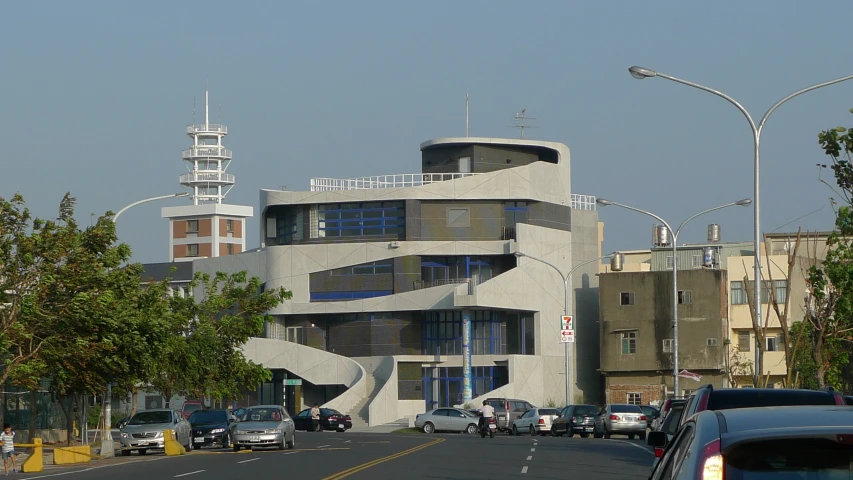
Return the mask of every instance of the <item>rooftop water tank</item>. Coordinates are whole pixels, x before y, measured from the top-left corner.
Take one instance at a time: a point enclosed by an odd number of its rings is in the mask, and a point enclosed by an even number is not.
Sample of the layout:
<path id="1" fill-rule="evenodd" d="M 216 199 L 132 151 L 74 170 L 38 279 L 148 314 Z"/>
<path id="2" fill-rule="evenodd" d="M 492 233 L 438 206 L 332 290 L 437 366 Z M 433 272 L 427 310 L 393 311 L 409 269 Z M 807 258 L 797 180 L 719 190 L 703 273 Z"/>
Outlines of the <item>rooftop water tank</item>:
<path id="1" fill-rule="evenodd" d="M 717 248 L 708 246 L 703 248 L 703 266 L 709 268 L 713 268 L 718 264 L 717 253 Z"/>
<path id="2" fill-rule="evenodd" d="M 720 243 L 721 239 L 721 232 L 719 224 L 708 224 L 708 243 Z"/>
<path id="3" fill-rule="evenodd" d="M 653 232 L 653 247 L 662 247 L 671 245 L 670 234 L 669 228 L 664 225 L 655 225 Z"/>

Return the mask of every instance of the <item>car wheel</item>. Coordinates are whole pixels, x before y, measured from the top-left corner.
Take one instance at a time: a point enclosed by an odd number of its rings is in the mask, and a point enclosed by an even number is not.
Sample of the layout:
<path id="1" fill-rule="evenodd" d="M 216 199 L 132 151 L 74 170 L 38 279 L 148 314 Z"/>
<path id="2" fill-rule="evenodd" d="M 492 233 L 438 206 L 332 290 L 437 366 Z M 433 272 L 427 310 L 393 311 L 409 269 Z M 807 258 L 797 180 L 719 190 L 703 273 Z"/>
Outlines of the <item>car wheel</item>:
<path id="1" fill-rule="evenodd" d="M 295 429 L 293 433 L 292 433 L 290 442 L 287 443 L 287 447 L 290 449 L 295 449 L 295 443 L 296 445 L 295 438 Z"/>
<path id="2" fill-rule="evenodd" d="M 423 427 L 423 429 L 424 433 L 431 434 L 435 432 L 435 429 L 434 425 L 430 422 L 426 422 Z"/>
<path id="3" fill-rule="evenodd" d="M 561 435 L 557 433 L 556 427 L 552 426 L 551 431 L 551 436 L 556 437 L 562 436 Z"/>
<path id="4" fill-rule="evenodd" d="M 233 448 L 233 452 L 239 452 L 241 447 L 239 445 L 235 444 L 234 444 L 232 448 Z"/>
<path id="5" fill-rule="evenodd" d="M 531 425 L 529 428 L 529 433 L 531 436 L 535 436 L 536 435 L 536 431 L 534 427 Z"/>
<path id="6" fill-rule="evenodd" d="M 147 454 L 147 450 L 145 449 L 141 449 L 139 450 L 138 451 L 139 455 L 145 455 Z"/>
<path id="7" fill-rule="evenodd" d="M 514 425 L 513 424 L 512 431 L 512 435 L 518 436 L 519 434 L 517 427 Z"/>
<path id="8" fill-rule="evenodd" d="M 286 434 L 287 433 L 283 434 L 282 441 L 277 445 L 277 449 L 280 450 L 284 450 L 286 447 Z"/>
<path id="9" fill-rule="evenodd" d="M 647 436 L 647 433 L 644 431 L 639 433 L 639 439 L 642 440 L 646 440 Z"/>
<path id="10" fill-rule="evenodd" d="M 229 447 L 231 443 L 230 438 L 230 434 L 226 434 L 224 438 L 223 437 L 222 448 L 227 448 Z"/>
<path id="11" fill-rule="evenodd" d="M 634 434 L 628 434 L 628 438 L 629 440 L 633 440 L 635 436 Z"/>
<path id="12" fill-rule="evenodd" d="M 584 432 L 579 434 L 581 437 L 582 438 L 587 438 L 589 437 L 589 433 Z"/>
<path id="13" fill-rule="evenodd" d="M 607 429 L 605 427 L 605 430 L 603 436 L 606 439 L 610 439 L 611 437 L 611 435 Z"/>
<path id="14" fill-rule="evenodd" d="M 466 431 L 467 433 L 472 435 L 477 433 L 478 429 L 477 425 L 473 424 L 471 424 L 467 427 Z"/>
<path id="15" fill-rule="evenodd" d="M 594 426 L 593 437 L 597 439 L 602 438 L 603 435 L 602 434 L 598 432 L 597 425 L 595 428 Z"/>
<path id="16" fill-rule="evenodd" d="M 129 456 L 131 455 L 131 451 L 129 450 L 122 450 L 121 453 L 122 456 Z"/>

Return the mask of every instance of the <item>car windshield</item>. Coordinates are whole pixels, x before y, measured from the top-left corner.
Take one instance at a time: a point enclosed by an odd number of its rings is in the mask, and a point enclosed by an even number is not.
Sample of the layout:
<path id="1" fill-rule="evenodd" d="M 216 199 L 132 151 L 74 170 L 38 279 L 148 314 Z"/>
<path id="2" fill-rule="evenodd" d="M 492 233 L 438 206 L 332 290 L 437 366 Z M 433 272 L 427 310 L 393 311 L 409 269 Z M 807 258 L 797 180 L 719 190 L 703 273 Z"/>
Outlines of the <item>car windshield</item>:
<path id="1" fill-rule="evenodd" d="M 575 408 L 573 415 L 586 415 L 593 416 L 597 415 L 598 411 L 599 411 L 597 407 L 593 406 L 580 406 Z"/>
<path id="2" fill-rule="evenodd" d="M 558 410 L 554 409 L 549 409 L 545 408 L 547 409 L 539 409 L 539 415 L 557 415 L 559 414 Z"/>
<path id="3" fill-rule="evenodd" d="M 803 405 L 835 405 L 835 399 L 832 395 L 822 392 L 803 390 L 781 390 L 769 391 L 745 389 L 736 389 L 736 391 L 724 390 L 714 392 L 710 395 L 707 406 L 707 410 L 720 410 L 740 408 Z"/>
<path id="4" fill-rule="evenodd" d="M 821 438 L 805 439 L 761 440 L 744 444 L 736 448 L 725 456 L 726 464 L 725 478 L 733 478 L 745 480 L 758 480 L 784 478 L 832 480 L 850 480 L 853 461 L 853 446 Z"/>
<path id="5" fill-rule="evenodd" d="M 274 408 L 249 408 L 243 416 L 243 421 L 277 422 L 282 420 L 279 410 Z"/>
<path id="6" fill-rule="evenodd" d="M 681 416 L 683 409 L 683 405 L 679 405 L 672 408 L 666 418 L 662 430 L 668 435 L 674 435 L 678 426 L 679 420 Z"/>
<path id="7" fill-rule="evenodd" d="M 492 406 L 495 410 L 495 412 L 506 412 L 506 405 L 504 401 L 489 401 L 488 404 Z"/>
<path id="8" fill-rule="evenodd" d="M 458 411 L 465 415 L 469 417 L 476 417 L 478 416 L 469 411 L 460 409 Z"/>
<path id="9" fill-rule="evenodd" d="M 128 423 L 128 425 L 139 425 L 156 424 L 171 423 L 171 415 L 169 411 L 143 411 L 135 414 Z"/>
<path id="10" fill-rule="evenodd" d="M 626 405 L 611 405 L 611 413 L 642 413 L 642 410 L 638 406 L 634 405 L 630 405 L 624 404 Z"/>
<path id="11" fill-rule="evenodd" d="M 198 404 L 185 404 L 183 407 L 183 411 L 187 413 L 189 413 L 197 411 L 202 409 L 202 405 Z"/>
<path id="12" fill-rule="evenodd" d="M 195 412 L 190 416 L 189 420 L 192 425 L 197 425 L 215 423 L 226 423 L 228 418 L 226 411 L 216 410 L 201 410 Z"/>

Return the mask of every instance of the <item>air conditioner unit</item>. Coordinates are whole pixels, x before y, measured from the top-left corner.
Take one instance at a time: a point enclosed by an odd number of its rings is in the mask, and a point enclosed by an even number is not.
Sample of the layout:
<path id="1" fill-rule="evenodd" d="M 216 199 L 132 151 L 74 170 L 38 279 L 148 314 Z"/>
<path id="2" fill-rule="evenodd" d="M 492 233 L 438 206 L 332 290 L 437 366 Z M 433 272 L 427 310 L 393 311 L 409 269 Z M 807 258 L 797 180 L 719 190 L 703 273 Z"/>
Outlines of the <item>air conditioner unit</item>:
<path id="1" fill-rule="evenodd" d="M 400 242 L 398 241 L 393 241 L 388 244 L 389 248 L 399 248 L 400 246 Z"/>

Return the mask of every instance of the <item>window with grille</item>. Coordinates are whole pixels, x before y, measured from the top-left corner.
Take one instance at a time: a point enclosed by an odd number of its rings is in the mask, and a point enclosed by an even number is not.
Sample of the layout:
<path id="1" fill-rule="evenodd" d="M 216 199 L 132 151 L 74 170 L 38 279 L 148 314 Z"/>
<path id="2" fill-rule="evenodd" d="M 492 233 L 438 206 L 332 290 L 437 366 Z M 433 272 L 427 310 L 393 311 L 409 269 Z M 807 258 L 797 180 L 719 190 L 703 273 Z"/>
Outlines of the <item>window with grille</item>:
<path id="1" fill-rule="evenodd" d="M 228 243 L 226 246 L 226 253 L 229 255 L 233 255 L 234 253 L 234 244 Z"/>
<path id="2" fill-rule="evenodd" d="M 621 332 L 621 350 L 623 355 L 636 354 L 637 331 L 631 331 L 629 332 Z"/>
<path id="3" fill-rule="evenodd" d="M 674 339 L 663 339 L 663 353 L 673 353 L 674 349 Z"/>
<path id="4" fill-rule="evenodd" d="M 691 266 L 695 268 L 702 267 L 703 265 L 703 255 L 692 255 L 691 260 Z"/>
<path id="5" fill-rule="evenodd" d="M 692 291 L 678 291 L 678 303 L 681 304 L 691 304 L 692 302 Z"/>
<path id="6" fill-rule="evenodd" d="M 404 202 L 398 201 L 391 202 L 374 202 L 352 203 L 328 204 L 320 205 L 318 209 L 318 229 L 321 237 L 339 237 L 393 235 L 401 236 L 405 234 L 405 211 Z"/>
<path id="7" fill-rule="evenodd" d="M 716 338 L 707 338 L 706 341 L 706 346 L 711 347 L 719 346 L 718 345 L 718 339 Z"/>
<path id="8" fill-rule="evenodd" d="M 642 405 L 642 394 L 638 392 L 630 392 L 628 393 L 627 394 L 627 403 L 633 405 Z"/>
<path id="9" fill-rule="evenodd" d="M 199 256 L 199 244 L 188 244 L 187 247 L 187 256 L 190 257 L 195 257 Z"/>
<path id="10" fill-rule="evenodd" d="M 730 301 L 732 305 L 744 305 L 748 304 L 748 301 L 743 281 L 731 281 L 731 297 Z"/>
<path id="11" fill-rule="evenodd" d="M 234 223 L 233 222 L 235 221 L 228 219 L 230 220 L 226 220 L 226 233 L 233 233 L 234 231 L 234 226 L 233 228 Z"/>
<path id="12" fill-rule="evenodd" d="M 621 292 L 620 295 L 620 304 L 624 306 L 629 305 L 634 305 L 634 293 L 632 292 Z"/>
<path id="13" fill-rule="evenodd" d="M 187 233 L 190 234 L 198 234 L 199 230 L 199 221 L 197 220 L 188 220 L 187 223 Z"/>
<path id="14" fill-rule="evenodd" d="M 766 342 L 766 351 L 770 352 L 774 352 L 777 351 L 778 344 L 777 341 L 777 337 L 773 336 L 771 337 L 769 336 L 765 338 Z"/>
<path id="15" fill-rule="evenodd" d="M 738 350 L 741 352 L 749 352 L 751 349 L 751 335 L 749 331 L 738 331 Z"/>

